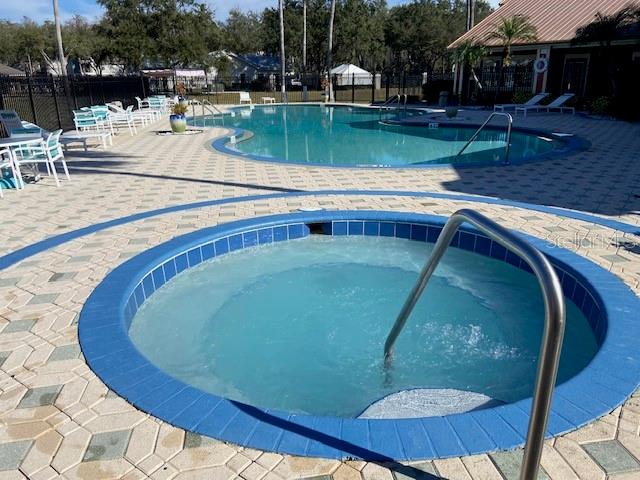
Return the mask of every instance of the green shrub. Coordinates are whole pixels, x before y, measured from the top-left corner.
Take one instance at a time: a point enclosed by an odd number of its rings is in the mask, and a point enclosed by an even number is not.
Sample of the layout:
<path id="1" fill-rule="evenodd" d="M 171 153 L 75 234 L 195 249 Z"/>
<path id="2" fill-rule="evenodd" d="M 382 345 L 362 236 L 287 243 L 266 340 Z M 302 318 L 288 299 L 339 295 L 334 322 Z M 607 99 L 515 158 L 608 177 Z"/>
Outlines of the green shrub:
<path id="1" fill-rule="evenodd" d="M 612 108 L 613 102 L 612 98 L 607 96 L 601 96 L 603 97 L 598 97 L 592 100 L 589 105 L 589 109 L 591 113 L 599 115 L 606 114 L 610 113 Z"/>
<path id="2" fill-rule="evenodd" d="M 512 103 L 517 104 L 523 104 L 532 98 L 534 96 L 529 92 L 515 92 L 513 95 L 512 99 Z"/>

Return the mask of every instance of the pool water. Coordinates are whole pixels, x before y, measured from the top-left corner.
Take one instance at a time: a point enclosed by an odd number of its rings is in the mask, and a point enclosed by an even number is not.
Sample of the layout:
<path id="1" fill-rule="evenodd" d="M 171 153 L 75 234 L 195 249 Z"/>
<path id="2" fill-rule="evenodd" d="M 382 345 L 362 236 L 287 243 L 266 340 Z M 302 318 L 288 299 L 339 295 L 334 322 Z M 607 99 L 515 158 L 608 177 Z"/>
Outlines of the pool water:
<path id="1" fill-rule="evenodd" d="M 502 163 L 505 155 L 506 136 L 505 129 L 485 129 L 460 157 L 455 157 L 474 132 L 476 128 L 458 128 L 444 126 L 441 122 L 439 128 L 430 128 L 425 125 L 386 125 L 379 122 L 378 109 L 345 107 L 324 107 L 317 105 L 298 105 L 294 106 L 273 106 L 238 109 L 235 116 L 225 118 L 225 125 L 246 130 L 253 135 L 236 143 L 227 143 L 225 147 L 241 154 L 248 154 L 268 160 L 275 160 L 293 163 L 345 166 L 394 166 L 432 164 L 447 164 Z M 510 161 L 516 161 L 530 158 L 553 151 L 558 142 L 541 136 L 514 131 L 511 140 Z M 392 113 L 385 116 L 390 119 L 395 118 Z"/>
<path id="2" fill-rule="evenodd" d="M 370 404 L 391 393 L 412 388 L 450 388 L 481 393 L 506 403 L 531 396 L 544 317 L 542 298 L 534 276 L 505 263 L 462 250 L 449 249 L 398 340 L 390 377 L 383 370 L 383 347 L 386 336 L 433 245 L 401 239 L 377 237 L 337 237 L 313 235 L 303 239 L 250 248 L 216 258 L 185 271 L 165 285 L 143 304 L 133 319 L 129 333 L 134 345 L 158 367 L 186 383 L 223 397 L 260 407 L 305 414 L 356 417 Z M 567 300 L 567 325 L 558 380 L 559 384 L 585 367 L 597 350 L 596 340 L 586 319 L 572 302 Z"/>

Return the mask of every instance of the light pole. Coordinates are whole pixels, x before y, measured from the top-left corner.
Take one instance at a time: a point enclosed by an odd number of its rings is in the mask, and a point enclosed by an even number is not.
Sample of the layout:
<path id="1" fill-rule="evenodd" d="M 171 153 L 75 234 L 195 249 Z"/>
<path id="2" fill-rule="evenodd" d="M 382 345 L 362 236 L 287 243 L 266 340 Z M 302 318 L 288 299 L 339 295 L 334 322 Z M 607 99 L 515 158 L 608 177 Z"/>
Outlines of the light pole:
<path id="1" fill-rule="evenodd" d="M 328 38 L 327 63 L 328 91 L 329 95 L 329 102 L 333 102 L 334 98 L 333 88 L 331 76 L 332 60 L 333 36 L 333 31 L 335 14 L 336 4 L 336 0 L 331 0 L 329 25 Z"/>
<path id="2" fill-rule="evenodd" d="M 285 45 L 284 18 L 284 0 L 279 0 L 279 11 L 280 33 L 280 45 L 281 67 L 281 88 L 282 102 L 287 104 L 286 84 L 286 68 Z"/>

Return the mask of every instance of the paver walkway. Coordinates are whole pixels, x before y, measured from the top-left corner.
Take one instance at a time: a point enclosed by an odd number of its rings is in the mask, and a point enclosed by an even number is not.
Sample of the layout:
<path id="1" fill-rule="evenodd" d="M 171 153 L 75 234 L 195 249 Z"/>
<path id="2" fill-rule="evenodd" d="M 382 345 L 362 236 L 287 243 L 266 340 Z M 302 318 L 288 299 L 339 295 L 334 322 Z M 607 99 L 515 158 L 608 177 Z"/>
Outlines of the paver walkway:
<path id="1" fill-rule="evenodd" d="M 470 169 L 347 169 L 315 168 L 254 162 L 214 153 L 204 145 L 223 131 L 217 128 L 192 137 L 159 137 L 153 131 L 164 127 L 153 126 L 134 138 L 119 134 L 112 150 L 68 155 L 72 178 L 58 189 L 49 178 L 20 192 L 6 191 L 0 228 L 0 256 L 55 235 L 116 218 L 163 207 L 213 199 L 282 192 L 283 196 L 180 211 L 123 224 L 78 238 L 28 258 L 0 272 L 0 480 L 7 478 L 100 478 L 275 479 L 331 475 L 335 480 L 428 478 L 483 479 L 517 478 L 520 452 L 503 452 L 404 465 L 300 458 L 245 449 L 182 431 L 139 411 L 107 389 L 86 366 L 78 344 L 76 318 L 87 296 L 109 271 L 137 253 L 179 235 L 207 226 L 250 217 L 305 208 L 402 210 L 447 215 L 462 207 L 475 208 L 507 226 L 560 243 L 615 273 L 636 292 L 640 292 L 640 251 L 634 238 L 617 234 L 624 242 L 611 242 L 617 232 L 591 223 L 521 208 L 436 198 L 344 194 L 286 197 L 286 192 L 297 190 L 354 189 L 466 193 L 571 208 L 637 225 L 640 208 L 640 125 L 557 115 L 532 115 L 516 123 L 583 135 L 593 143 L 591 149 L 568 158 L 519 166 Z M 640 479 L 640 396 L 638 392 L 619 409 L 586 427 L 547 442 L 542 460 L 542 479 Z M 462 116 L 476 122 L 487 114 L 473 112 Z"/>

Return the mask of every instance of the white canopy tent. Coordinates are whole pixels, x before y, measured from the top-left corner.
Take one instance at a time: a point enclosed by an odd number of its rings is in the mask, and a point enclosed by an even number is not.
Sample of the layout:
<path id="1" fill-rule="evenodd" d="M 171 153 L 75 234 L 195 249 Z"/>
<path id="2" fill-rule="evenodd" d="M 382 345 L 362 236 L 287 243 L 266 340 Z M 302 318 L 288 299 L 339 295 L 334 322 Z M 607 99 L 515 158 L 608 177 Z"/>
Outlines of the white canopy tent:
<path id="1" fill-rule="evenodd" d="M 365 85 L 372 85 L 373 75 L 369 72 L 353 64 L 343 64 L 331 69 L 331 75 L 336 78 L 336 86 Z"/>

